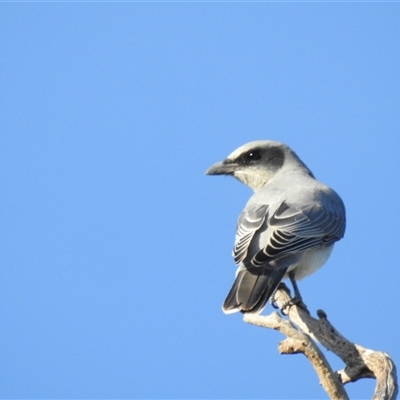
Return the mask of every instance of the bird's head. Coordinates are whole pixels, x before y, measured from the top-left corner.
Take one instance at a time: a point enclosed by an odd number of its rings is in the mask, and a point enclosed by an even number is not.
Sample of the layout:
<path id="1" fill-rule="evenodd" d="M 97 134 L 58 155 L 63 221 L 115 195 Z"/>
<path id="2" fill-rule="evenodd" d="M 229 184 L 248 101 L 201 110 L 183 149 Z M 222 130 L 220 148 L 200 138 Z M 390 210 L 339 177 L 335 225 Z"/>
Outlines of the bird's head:
<path id="1" fill-rule="evenodd" d="M 233 151 L 226 159 L 213 165 L 206 171 L 206 175 L 231 175 L 249 187 L 254 191 L 257 191 L 270 181 L 277 173 L 288 167 L 297 168 L 306 168 L 312 177 L 311 171 L 307 168 L 290 148 L 284 144 L 273 141 L 255 141 L 246 144 Z"/>

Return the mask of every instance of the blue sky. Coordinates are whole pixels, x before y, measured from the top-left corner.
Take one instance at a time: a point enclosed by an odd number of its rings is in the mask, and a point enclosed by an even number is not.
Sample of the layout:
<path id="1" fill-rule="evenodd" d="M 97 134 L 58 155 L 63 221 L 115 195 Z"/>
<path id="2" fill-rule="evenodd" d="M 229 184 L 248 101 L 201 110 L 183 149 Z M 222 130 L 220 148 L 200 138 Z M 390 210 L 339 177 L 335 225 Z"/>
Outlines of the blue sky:
<path id="1" fill-rule="evenodd" d="M 326 398 L 312 369 L 303 356 L 279 356 L 276 350 L 281 334 L 244 324 L 240 315 L 224 315 L 220 307 L 234 279 L 235 266 L 231 257 L 236 220 L 251 192 L 232 178 L 205 177 L 204 170 L 250 140 L 273 139 L 289 144 L 320 180 L 336 189 L 346 204 L 348 223 L 345 238 L 337 244 L 327 265 L 299 285 L 309 310 L 324 309 L 332 322 L 346 337 L 366 347 L 386 351 L 399 363 L 399 239 L 400 63 L 400 3 L 234 3 L 230 2 L 164 3 L 1 3 L 0 8 L 0 102 L 1 225 L 0 256 L 0 396 L 4 398 Z M 347 386 L 351 398 L 370 398 L 374 383 L 371 379 Z M 334 368 L 342 368 L 341 362 L 328 353 Z"/>

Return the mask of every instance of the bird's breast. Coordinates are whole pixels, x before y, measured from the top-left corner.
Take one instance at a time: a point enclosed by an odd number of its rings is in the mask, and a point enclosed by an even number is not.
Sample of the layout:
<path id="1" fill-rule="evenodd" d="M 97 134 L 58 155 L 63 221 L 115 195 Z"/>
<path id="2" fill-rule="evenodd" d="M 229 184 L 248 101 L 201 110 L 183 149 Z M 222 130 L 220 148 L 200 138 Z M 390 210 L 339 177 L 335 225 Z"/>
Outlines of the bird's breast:
<path id="1" fill-rule="evenodd" d="M 288 278 L 288 274 L 291 270 L 295 272 L 295 281 L 300 280 L 309 275 L 313 273 L 322 266 L 326 263 L 332 252 L 334 245 L 331 246 L 317 249 L 312 249 L 304 251 L 301 257 L 298 262 L 290 266 L 286 275 L 285 274 L 285 278 Z"/>

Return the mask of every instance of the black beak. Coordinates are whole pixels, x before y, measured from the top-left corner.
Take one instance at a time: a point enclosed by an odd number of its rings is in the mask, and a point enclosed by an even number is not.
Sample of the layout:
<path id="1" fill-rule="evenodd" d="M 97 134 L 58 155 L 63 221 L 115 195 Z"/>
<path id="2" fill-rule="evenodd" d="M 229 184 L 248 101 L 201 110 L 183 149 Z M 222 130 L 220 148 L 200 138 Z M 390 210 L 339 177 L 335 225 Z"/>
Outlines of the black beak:
<path id="1" fill-rule="evenodd" d="M 238 165 L 234 163 L 228 163 L 225 161 L 221 161 L 223 162 L 218 162 L 214 164 L 209 168 L 207 170 L 205 173 L 207 175 L 231 175 L 238 169 Z"/>

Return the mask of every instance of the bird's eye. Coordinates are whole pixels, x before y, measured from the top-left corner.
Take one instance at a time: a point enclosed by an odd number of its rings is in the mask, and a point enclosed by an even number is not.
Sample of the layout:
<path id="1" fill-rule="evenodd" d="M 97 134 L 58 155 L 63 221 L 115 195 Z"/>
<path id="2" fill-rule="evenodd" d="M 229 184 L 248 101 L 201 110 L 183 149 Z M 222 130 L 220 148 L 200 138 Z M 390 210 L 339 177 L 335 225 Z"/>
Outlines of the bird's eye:
<path id="1" fill-rule="evenodd" d="M 254 150 L 253 151 L 249 151 L 246 156 L 246 159 L 249 161 L 256 161 L 261 159 L 261 155 L 260 151 Z"/>

